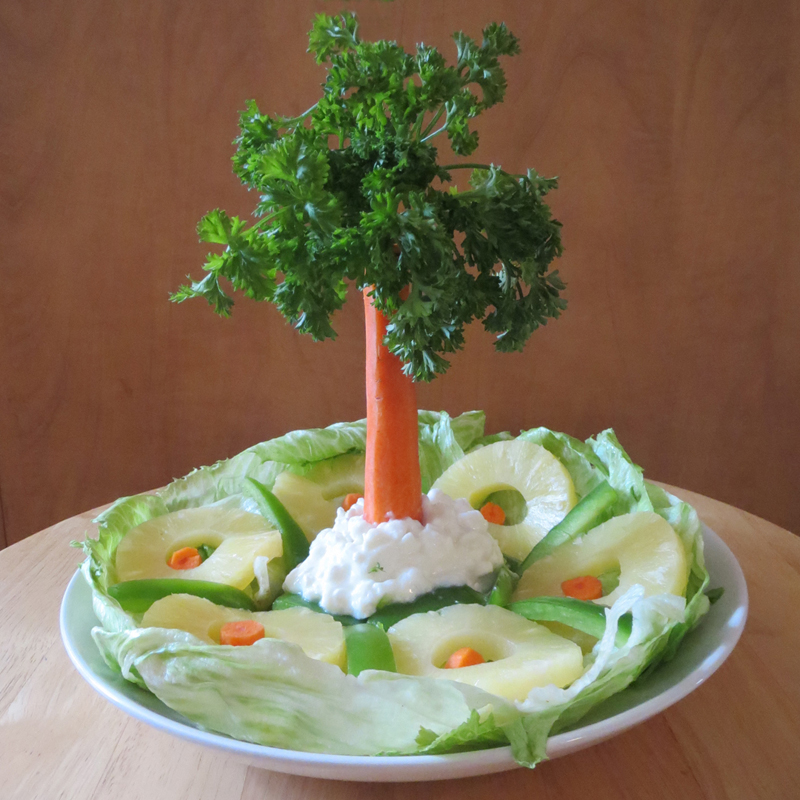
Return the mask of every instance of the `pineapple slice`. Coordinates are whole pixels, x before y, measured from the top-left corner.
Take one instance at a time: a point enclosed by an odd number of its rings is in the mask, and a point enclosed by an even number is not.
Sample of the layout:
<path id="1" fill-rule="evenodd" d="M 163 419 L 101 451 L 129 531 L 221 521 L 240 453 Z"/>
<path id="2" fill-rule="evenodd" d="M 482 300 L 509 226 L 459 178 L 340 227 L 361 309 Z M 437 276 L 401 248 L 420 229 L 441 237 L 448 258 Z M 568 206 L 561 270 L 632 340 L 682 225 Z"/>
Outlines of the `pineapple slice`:
<path id="1" fill-rule="evenodd" d="M 279 474 L 275 481 L 272 492 L 280 501 L 298 524 L 310 541 L 314 539 L 319 531 L 332 526 L 336 515 L 337 505 L 325 498 L 319 485 L 305 477 L 287 471 Z"/>
<path id="2" fill-rule="evenodd" d="M 451 465 L 436 481 L 433 488 L 439 488 L 453 498 L 466 498 L 474 508 L 479 508 L 490 494 L 511 488 L 520 492 L 527 506 L 525 518 L 520 523 L 499 525 L 489 522 L 489 530 L 497 541 L 504 555 L 520 561 L 526 557 L 537 542 L 566 515 L 576 502 L 576 495 L 571 476 L 558 459 L 538 444 L 521 439 L 497 442 L 472 452 Z"/>
<path id="3" fill-rule="evenodd" d="M 335 500 L 339 506 L 342 498 L 349 493 L 364 494 L 365 455 L 357 453 L 346 453 L 317 463 L 305 474 L 306 478 L 319 485 L 326 500 Z"/>
<path id="4" fill-rule="evenodd" d="M 498 606 L 484 606 L 470 604 L 450 606 L 438 611 L 410 616 L 391 627 L 388 632 L 399 673 L 465 682 L 510 700 L 524 700 L 532 688 L 552 684 L 562 688 L 571 683 L 583 673 L 583 659 L 581 648 L 576 644 L 551 632 L 546 628 Z M 454 669 L 442 668 L 451 654 L 462 647 L 470 647 L 480 653 L 488 663 Z"/>
<path id="5" fill-rule="evenodd" d="M 251 619 L 263 624 L 266 638 L 279 639 L 297 644 L 307 656 L 345 668 L 345 647 L 342 625 L 330 615 L 318 613 L 305 608 L 293 608 L 284 610 L 261 612 L 251 612 L 219 606 L 206 599 L 186 594 L 175 594 L 164 598 L 153 604 L 143 617 L 141 626 L 185 630 L 208 644 L 219 644 L 220 630 L 226 622 Z"/>
<path id="6" fill-rule="evenodd" d="M 222 583 L 244 590 L 254 579 L 254 562 L 257 557 L 276 558 L 282 554 L 281 537 L 261 515 L 243 511 L 236 502 L 226 500 L 210 506 L 183 509 L 151 519 L 133 528 L 123 537 L 116 551 L 116 570 L 118 582 L 139 579 L 176 577 Z M 205 543 L 218 548 L 197 568 L 177 571 L 169 566 L 168 561 L 173 552 L 188 546 L 196 547 Z"/>
<path id="7" fill-rule="evenodd" d="M 688 564 L 683 544 L 671 526 L 655 512 L 638 512 L 615 517 L 591 530 L 583 536 L 559 547 L 550 555 L 533 564 L 523 575 L 513 597 L 513 601 L 539 596 L 563 596 L 560 583 L 572 578 L 585 575 L 597 576 L 619 565 L 620 571 L 619 584 L 615 590 L 595 602 L 609 606 L 634 584 L 643 585 L 646 596 L 667 593 L 677 595 L 684 595 L 688 578 Z"/>

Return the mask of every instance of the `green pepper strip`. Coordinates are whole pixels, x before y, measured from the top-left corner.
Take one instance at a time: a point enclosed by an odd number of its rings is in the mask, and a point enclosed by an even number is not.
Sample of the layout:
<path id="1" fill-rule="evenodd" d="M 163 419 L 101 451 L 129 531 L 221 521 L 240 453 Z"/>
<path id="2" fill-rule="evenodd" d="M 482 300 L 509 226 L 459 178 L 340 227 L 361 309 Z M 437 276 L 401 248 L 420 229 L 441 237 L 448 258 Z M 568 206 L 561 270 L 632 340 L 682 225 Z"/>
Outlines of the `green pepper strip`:
<path id="1" fill-rule="evenodd" d="M 207 560 L 213 553 L 217 549 L 213 546 L 204 544 L 197 547 L 198 553 L 203 561 Z"/>
<path id="2" fill-rule="evenodd" d="M 605 480 L 585 496 L 572 508 L 562 521 L 552 528 L 534 547 L 519 567 L 518 574 L 522 575 L 532 564 L 550 554 L 559 546 L 581 535 L 602 522 L 617 499 L 617 493 Z"/>
<path id="3" fill-rule="evenodd" d="M 389 639 L 382 627 L 367 623 L 361 623 L 344 628 L 345 635 L 347 666 L 347 673 L 356 676 L 366 669 L 375 669 L 393 672 L 397 672 L 394 656 Z"/>
<path id="4" fill-rule="evenodd" d="M 511 599 L 519 577 L 513 573 L 511 569 L 504 564 L 500 569 L 494 586 L 489 597 L 488 604 L 507 607 Z"/>
<path id="5" fill-rule="evenodd" d="M 278 596 L 272 604 L 272 610 L 283 610 L 298 607 L 306 608 L 318 613 L 328 613 L 318 603 L 306 600 L 300 595 L 289 593 L 285 593 Z M 333 618 L 344 626 L 351 626 L 365 622 L 348 615 L 330 614 Z"/>
<path id="6" fill-rule="evenodd" d="M 612 592 L 618 587 L 621 571 L 620 567 L 617 566 L 596 576 L 601 583 L 603 596 L 610 594 Z"/>
<path id="7" fill-rule="evenodd" d="M 257 480 L 250 478 L 246 478 L 244 484 L 245 493 L 256 502 L 262 515 L 280 532 L 283 546 L 283 556 L 287 573 L 307 558 L 309 553 L 309 543 L 303 531 L 276 496 Z"/>
<path id="8" fill-rule="evenodd" d="M 439 610 L 445 607 L 457 604 L 485 604 L 486 596 L 466 586 L 442 588 L 421 596 L 408 603 L 392 603 L 385 606 L 367 619 L 370 623 L 379 625 L 386 629 L 403 619 L 413 614 Z M 306 600 L 300 595 L 287 593 L 278 597 L 273 604 L 273 611 L 300 606 L 322 613 L 328 613 L 315 602 Z M 335 619 L 345 626 L 350 626 L 364 623 L 365 619 L 358 619 L 348 615 L 331 614 Z"/>
<path id="9" fill-rule="evenodd" d="M 604 635 L 606 624 L 606 607 L 592 602 L 571 598 L 549 597 L 537 597 L 516 602 L 509 605 L 507 609 L 532 621 L 541 622 L 551 621 L 561 623 L 599 639 Z M 624 645 L 631 633 L 632 617 L 629 613 L 619 618 L 615 642 L 618 647 Z"/>
<path id="10" fill-rule="evenodd" d="M 165 578 L 163 579 L 146 579 L 126 581 L 108 587 L 108 594 L 117 601 L 126 612 L 139 614 L 146 612 L 154 602 L 172 594 L 188 594 L 202 597 L 223 606 L 254 611 L 256 607 L 251 597 L 244 592 L 232 586 L 214 582 L 175 578 Z"/>
<path id="11" fill-rule="evenodd" d="M 385 630 L 401 620 L 413 614 L 435 611 L 456 604 L 486 604 L 486 596 L 467 586 L 457 586 L 441 588 L 420 596 L 408 603 L 393 603 L 386 605 L 369 618 L 370 622 L 381 625 Z"/>

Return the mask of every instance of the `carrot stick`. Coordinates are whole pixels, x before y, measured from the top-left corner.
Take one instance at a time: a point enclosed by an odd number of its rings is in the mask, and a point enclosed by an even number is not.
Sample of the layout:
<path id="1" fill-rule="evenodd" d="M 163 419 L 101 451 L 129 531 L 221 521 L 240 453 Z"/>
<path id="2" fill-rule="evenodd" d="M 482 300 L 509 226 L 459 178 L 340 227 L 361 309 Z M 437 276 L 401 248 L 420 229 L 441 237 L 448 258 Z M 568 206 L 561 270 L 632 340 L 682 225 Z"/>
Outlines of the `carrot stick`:
<path id="1" fill-rule="evenodd" d="M 488 522 L 500 525 L 504 524 L 506 517 L 505 513 L 502 507 L 497 504 L 490 501 L 486 503 L 481 507 L 480 511 L 483 516 Z"/>
<path id="2" fill-rule="evenodd" d="M 485 660 L 481 654 L 473 649 L 468 647 L 464 647 L 455 651 L 449 658 L 444 666 L 445 669 L 453 669 L 485 663 Z"/>
<path id="3" fill-rule="evenodd" d="M 367 441 L 365 475 L 365 504 L 364 517 L 371 523 L 381 523 L 391 514 L 397 519 L 410 517 L 421 521 L 421 482 L 418 447 L 418 419 L 415 388 L 412 379 L 402 373 L 402 362 L 382 344 L 386 334 L 387 319 L 373 304 L 368 294 L 370 288 L 364 288 L 366 334 Z"/>
<path id="4" fill-rule="evenodd" d="M 202 558 L 198 550 L 193 547 L 184 547 L 174 552 L 171 556 L 168 563 L 171 568 L 178 570 L 186 570 L 198 567 L 202 562 Z"/>
<path id="5" fill-rule="evenodd" d="M 265 631 L 263 625 L 254 620 L 239 620 L 223 624 L 220 630 L 220 644 L 226 645 L 243 646 L 251 645 L 255 642 L 265 637 Z"/>
<path id="6" fill-rule="evenodd" d="M 581 600 L 594 600 L 603 597 L 603 586 L 599 579 L 590 575 L 576 577 L 561 583 L 561 588 L 565 596 L 575 598 Z"/>

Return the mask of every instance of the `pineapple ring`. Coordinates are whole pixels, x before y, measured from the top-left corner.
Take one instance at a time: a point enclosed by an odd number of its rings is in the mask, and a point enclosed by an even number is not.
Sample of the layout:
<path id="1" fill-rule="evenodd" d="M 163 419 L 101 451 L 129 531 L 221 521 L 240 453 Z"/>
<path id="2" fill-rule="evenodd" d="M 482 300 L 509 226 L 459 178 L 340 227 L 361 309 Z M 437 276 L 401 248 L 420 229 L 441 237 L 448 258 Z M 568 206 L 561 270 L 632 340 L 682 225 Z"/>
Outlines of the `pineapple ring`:
<path id="1" fill-rule="evenodd" d="M 435 612 L 412 615 L 392 626 L 388 631 L 398 671 L 402 673 L 463 682 L 510 700 L 524 700 L 532 688 L 552 684 L 562 688 L 577 679 L 583 672 L 583 655 L 578 645 L 551 632 L 546 628 L 498 606 L 469 605 L 450 606 Z M 461 647 L 471 647 L 487 659 L 486 663 L 454 669 L 441 668 L 450 655 Z"/>
<path id="2" fill-rule="evenodd" d="M 526 557 L 537 542 L 568 513 L 578 500 L 570 474 L 560 461 L 542 446 L 523 439 L 495 443 L 469 453 L 449 467 L 434 483 L 433 488 L 440 489 L 453 498 L 466 498 L 472 507 L 477 507 L 492 493 L 510 488 L 520 492 L 528 508 L 523 521 L 513 525 L 500 525 L 489 522 L 489 531 L 498 542 L 503 554 L 520 561 Z"/>
<path id="3" fill-rule="evenodd" d="M 305 477 L 320 487 L 324 499 L 336 501 L 339 506 L 341 500 L 349 493 L 363 494 L 365 487 L 365 455 L 361 453 L 345 453 L 316 463 L 305 473 Z"/>
<path id="4" fill-rule="evenodd" d="M 572 578 L 585 575 L 599 575 L 618 566 L 620 570 L 619 584 L 615 590 L 594 602 L 609 606 L 633 585 L 638 584 L 644 588 L 646 596 L 661 594 L 684 595 L 688 579 L 688 566 L 686 554 L 681 540 L 667 521 L 654 512 L 638 512 L 615 517 L 591 530 L 582 537 L 560 546 L 550 555 L 533 564 L 523 575 L 513 596 L 514 601 L 539 596 L 562 596 L 561 583 Z"/>
<path id="5" fill-rule="evenodd" d="M 254 562 L 257 557 L 275 558 L 282 555 L 282 543 L 280 535 L 261 515 L 241 510 L 238 502 L 226 500 L 210 506 L 184 509 L 153 518 L 131 529 L 121 540 L 115 555 L 117 581 L 141 579 L 179 577 L 185 579 L 203 580 L 227 584 L 243 590 L 255 579 Z M 177 571 L 169 566 L 168 561 L 172 553 L 184 547 L 195 547 L 205 544 L 217 547 L 210 557 L 196 568 Z"/>
<path id="6" fill-rule="evenodd" d="M 266 637 L 290 642 L 299 645 L 308 657 L 334 664 L 344 670 L 346 661 L 344 636 L 341 624 L 330 615 L 318 613 L 305 608 L 299 608 L 262 612 L 251 612 L 219 606 L 204 598 L 183 594 L 174 594 L 157 601 L 145 613 L 142 620 L 142 627 L 154 627 L 187 631 L 208 644 L 220 644 L 220 630 L 225 623 L 243 620 L 254 620 L 263 625 Z"/>
<path id="7" fill-rule="evenodd" d="M 305 477 L 287 471 L 279 474 L 276 479 L 272 491 L 284 506 L 303 531 L 309 541 L 312 541 L 321 530 L 332 526 L 336 515 L 337 505 L 324 497 L 323 489 L 319 485 Z"/>

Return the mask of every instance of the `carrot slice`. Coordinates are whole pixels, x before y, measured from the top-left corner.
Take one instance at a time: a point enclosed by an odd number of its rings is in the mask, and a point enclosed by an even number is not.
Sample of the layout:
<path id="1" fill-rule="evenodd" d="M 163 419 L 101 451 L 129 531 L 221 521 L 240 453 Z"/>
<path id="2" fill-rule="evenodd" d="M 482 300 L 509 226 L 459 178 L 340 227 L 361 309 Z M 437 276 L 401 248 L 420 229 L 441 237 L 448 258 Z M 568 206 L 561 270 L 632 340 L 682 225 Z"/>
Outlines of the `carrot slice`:
<path id="1" fill-rule="evenodd" d="M 356 493 L 348 493 L 345 497 L 343 502 L 342 507 L 347 512 L 357 501 L 363 497 L 363 495 Z"/>
<path id="2" fill-rule="evenodd" d="M 504 524 L 506 517 L 505 513 L 502 507 L 495 503 L 491 502 L 487 502 L 481 507 L 480 511 L 483 516 L 488 522 L 500 525 Z"/>
<path id="3" fill-rule="evenodd" d="M 202 557 L 197 549 L 193 547 L 184 547 L 174 552 L 171 556 L 168 563 L 171 568 L 178 570 L 184 570 L 193 569 L 199 566 L 203 561 Z"/>
<path id="4" fill-rule="evenodd" d="M 450 669 L 458 668 L 485 663 L 485 660 L 480 653 L 469 647 L 464 647 L 455 651 L 449 658 L 443 668 Z"/>
<path id="5" fill-rule="evenodd" d="M 603 586 L 599 579 L 590 575 L 572 578 L 561 583 L 561 588 L 565 596 L 581 600 L 594 600 L 603 597 Z"/>
<path id="6" fill-rule="evenodd" d="M 421 481 L 418 445 L 418 416 L 415 387 L 411 378 L 403 373 L 401 360 L 391 353 L 383 343 L 386 333 L 387 319 L 373 304 L 367 286 L 364 290 L 366 333 L 366 374 L 367 432 L 365 478 L 365 519 L 373 523 L 383 522 L 390 514 L 397 518 L 411 518 L 422 520 Z"/>
<path id="7" fill-rule="evenodd" d="M 265 631 L 263 625 L 254 620 L 239 620 L 226 623 L 220 628 L 220 644 L 238 646 L 244 646 L 251 645 L 255 642 L 265 637 Z"/>

